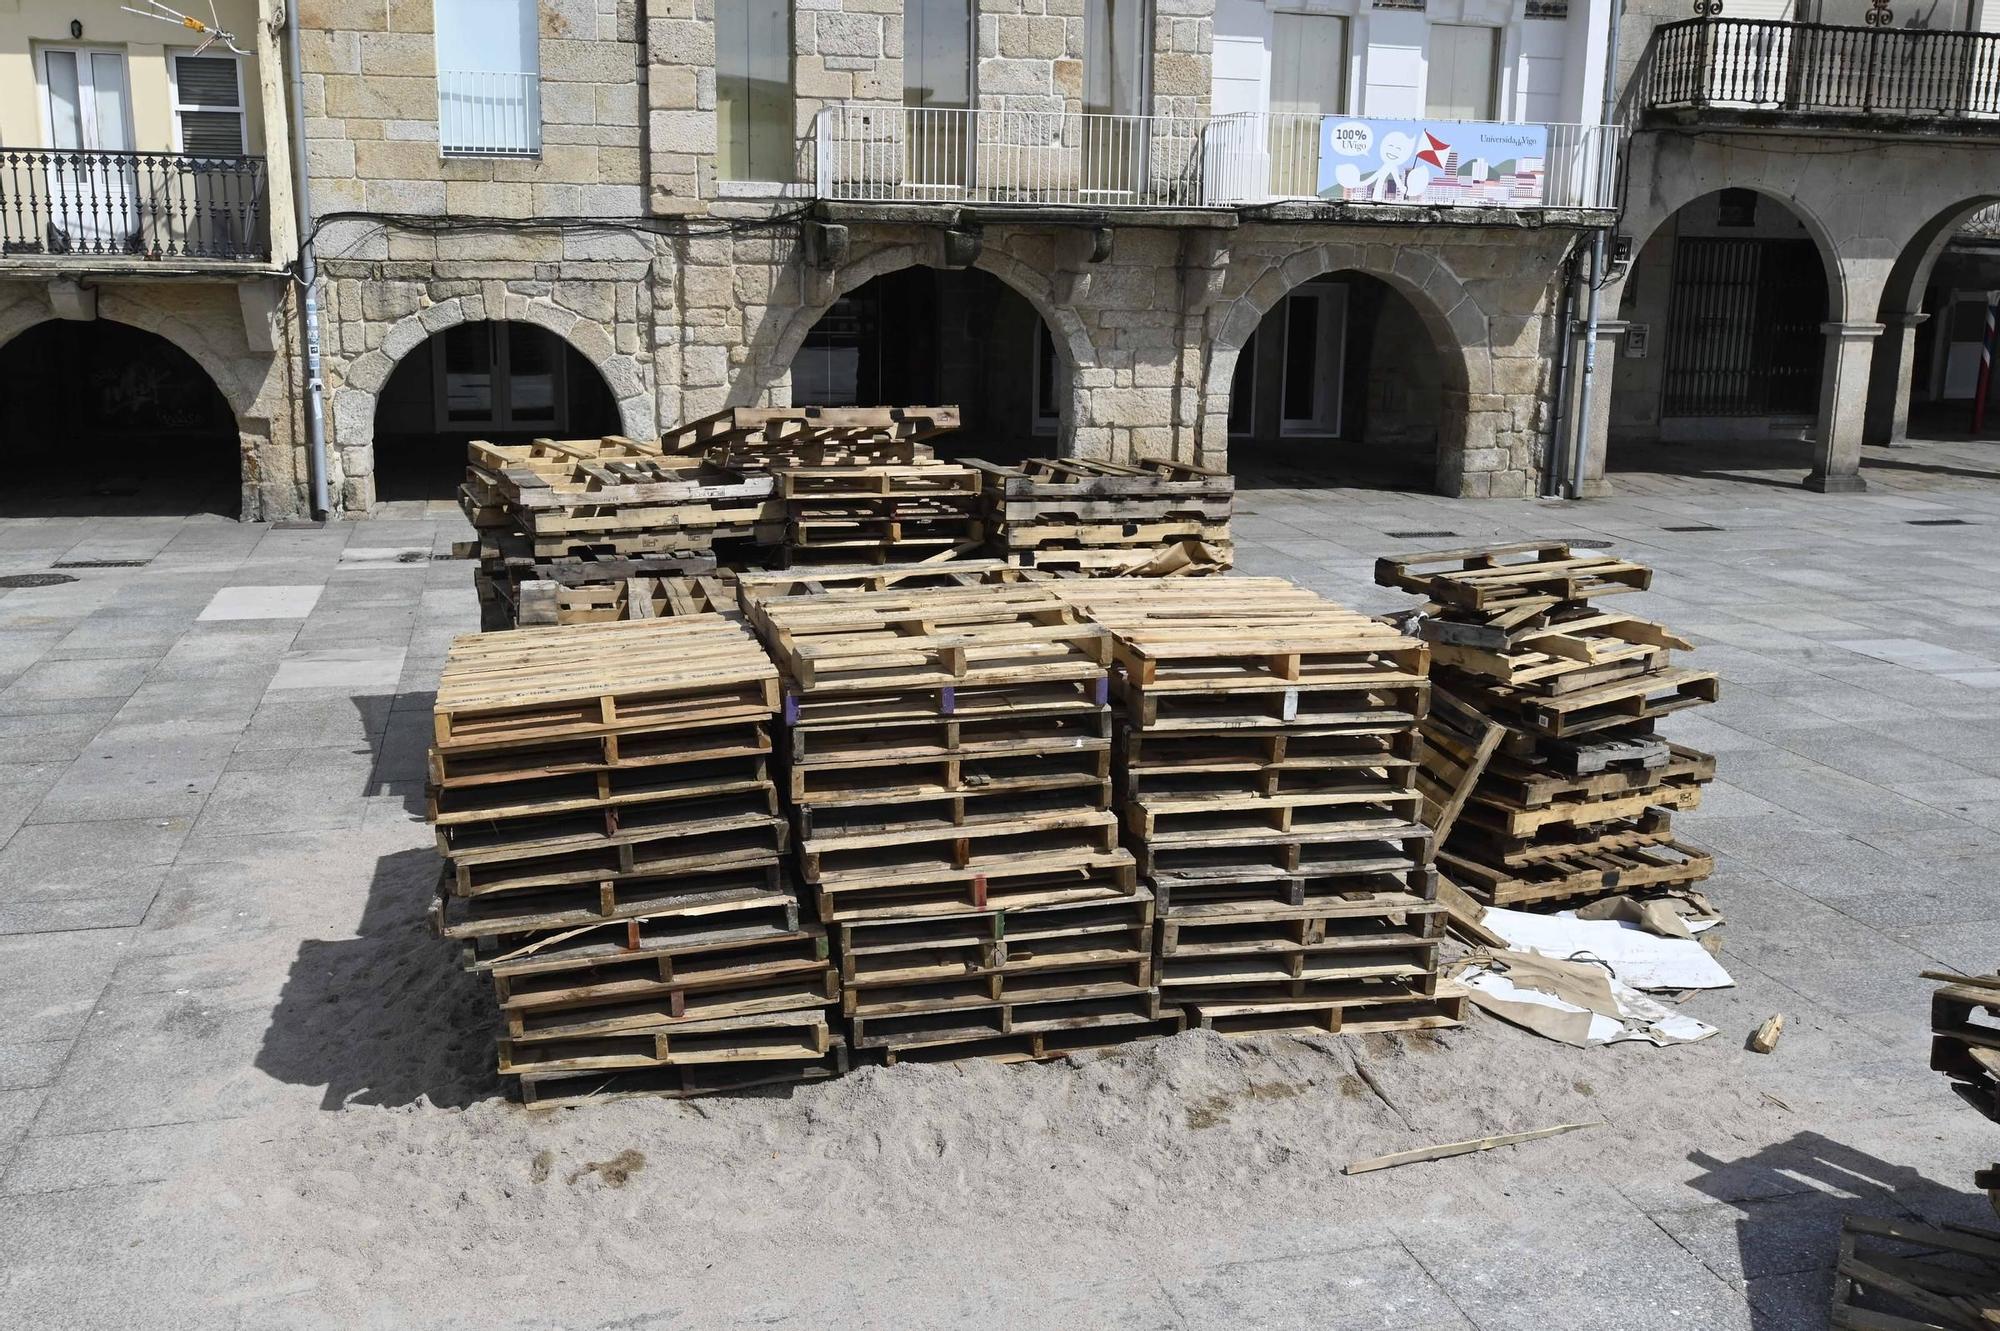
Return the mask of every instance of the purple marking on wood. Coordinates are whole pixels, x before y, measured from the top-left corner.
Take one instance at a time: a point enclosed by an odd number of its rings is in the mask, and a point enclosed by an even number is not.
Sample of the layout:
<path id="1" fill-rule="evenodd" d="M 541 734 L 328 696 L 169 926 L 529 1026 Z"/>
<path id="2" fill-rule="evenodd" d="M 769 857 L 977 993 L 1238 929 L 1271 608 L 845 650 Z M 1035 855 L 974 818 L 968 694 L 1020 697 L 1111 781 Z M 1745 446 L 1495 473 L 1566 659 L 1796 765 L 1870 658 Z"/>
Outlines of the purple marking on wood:
<path id="1" fill-rule="evenodd" d="M 1095 682 L 1094 701 L 1100 705 L 1108 703 L 1108 676 L 1100 676 Z"/>
<path id="2" fill-rule="evenodd" d="M 797 694 L 788 692 L 785 696 L 784 707 L 784 723 L 789 726 L 794 726 L 798 723 L 799 713 L 799 698 Z"/>
<path id="3" fill-rule="evenodd" d="M 941 690 L 940 710 L 942 715 L 950 715 L 955 714 L 955 686 L 944 686 Z"/>

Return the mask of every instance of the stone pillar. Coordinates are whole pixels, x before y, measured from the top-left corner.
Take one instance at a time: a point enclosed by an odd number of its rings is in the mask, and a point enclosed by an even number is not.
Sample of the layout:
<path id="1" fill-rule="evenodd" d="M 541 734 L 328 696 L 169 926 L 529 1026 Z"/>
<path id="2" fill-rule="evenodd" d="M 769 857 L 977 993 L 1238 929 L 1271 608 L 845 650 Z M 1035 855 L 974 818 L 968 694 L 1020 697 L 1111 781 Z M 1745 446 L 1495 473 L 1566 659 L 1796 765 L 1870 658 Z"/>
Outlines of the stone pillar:
<path id="1" fill-rule="evenodd" d="M 1859 469 L 1871 355 L 1885 325 L 1870 323 L 1828 323 L 1821 326 L 1827 340 L 1819 409 L 1815 430 L 1816 452 L 1813 470 L 1804 481 L 1805 487 L 1827 493 L 1859 492 L 1866 488 Z"/>
<path id="2" fill-rule="evenodd" d="M 1585 450 L 1585 463 L 1578 498 L 1607 497 L 1613 491 L 1606 478 L 1609 430 L 1616 363 L 1630 324 L 1626 321 L 1599 319 L 1595 369 L 1588 419 L 1577 423 L 1582 431 L 1581 443 Z M 1579 357 L 1572 368 L 1577 381 L 1576 406 L 1581 407 L 1582 348 L 1579 344 Z"/>
<path id="3" fill-rule="evenodd" d="M 1864 442 L 1869 445 L 1890 447 L 1907 445 L 1907 427 L 1914 368 L 1915 329 L 1932 316 L 1921 312 L 1905 312 L 1890 316 L 1874 352 L 1864 424 Z"/>

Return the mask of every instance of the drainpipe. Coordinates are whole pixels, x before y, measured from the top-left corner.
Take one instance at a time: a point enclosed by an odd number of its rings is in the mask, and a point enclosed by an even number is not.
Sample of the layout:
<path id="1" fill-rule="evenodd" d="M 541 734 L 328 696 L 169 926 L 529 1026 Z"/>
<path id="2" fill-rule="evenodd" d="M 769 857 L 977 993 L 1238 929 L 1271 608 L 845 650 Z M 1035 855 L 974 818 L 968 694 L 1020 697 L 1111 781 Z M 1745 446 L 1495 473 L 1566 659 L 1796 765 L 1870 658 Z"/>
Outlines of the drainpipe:
<path id="1" fill-rule="evenodd" d="M 324 391 L 309 185 L 309 175 L 303 105 L 303 83 L 297 0 L 286 0 L 285 13 L 290 71 L 292 110 L 291 120 L 294 197 L 299 243 L 299 271 L 302 287 L 301 318 L 305 355 L 306 399 L 304 410 L 307 437 L 312 516 L 323 520 L 330 512 L 323 403 Z"/>
<path id="2" fill-rule="evenodd" d="M 1592 417 L 1598 347 L 1600 291 L 1606 268 L 1607 230 L 1598 228 L 1592 247 L 1584 337 L 1583 368 L 1576 419 L 1573 424 L 1568 491 L 1572 500 L 1580 498 L 1584 484 Z M 1623 0 L 1612 0 L 1607 27 L 1607 45 L 1600 133 L 1612 122 L 1617 110 L 1615 75 Z"/>
<path id="3" fill-rule="evenodd" d="M 1573 242 L 1565 256 L 1561 269 L 1561 293 L 1559 299 L 1557 325 L 1559 335 L 1555 401 L 1549 446 L 1543 469 L 1540 498 L 1562 498 L 1564 490 L 1563 472 L 1571 449 L 1569 434 L 1574 421 L 1568 410 L 1572 368 L 1573 327 L 1580 256 Z"/>

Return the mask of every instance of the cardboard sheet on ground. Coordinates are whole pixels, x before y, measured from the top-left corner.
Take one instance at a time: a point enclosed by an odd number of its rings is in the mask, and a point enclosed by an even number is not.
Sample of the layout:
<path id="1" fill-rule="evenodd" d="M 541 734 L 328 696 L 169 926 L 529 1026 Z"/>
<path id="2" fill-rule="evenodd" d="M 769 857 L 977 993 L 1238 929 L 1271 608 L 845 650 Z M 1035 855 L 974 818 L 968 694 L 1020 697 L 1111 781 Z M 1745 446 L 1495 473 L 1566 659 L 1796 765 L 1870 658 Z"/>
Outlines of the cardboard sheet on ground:
<path id="1" fill-rule="evenodd" d="M 1622 919 L 1584 920 L 1571 913 L 1544 915 L 1489 907 L 1482 917 L 1481 923 L 1506 941 L 1510 950 L 1560 959 L 1588 959 L 1603 962 L 1617 980 L 1637 990 L 1681 990 L 1732 987 L 1734 982 L 1714 957 L 1694 938 L 1665 937 Z"/>
<path id="2" fill-rule="evenodd" d="M 1581 1048 L 1641 1039 L 1660 1046 L 1698 1041 L 1716 1033 L 1716 1028 L 1668 1008 L 1612 978 L 1601 966 L 1511 951 L 1475 953 L 1460 963 L 1455 978 L 1467 987 L 1473 1002 L 1493 1015 L 1553 1039 Z"/>

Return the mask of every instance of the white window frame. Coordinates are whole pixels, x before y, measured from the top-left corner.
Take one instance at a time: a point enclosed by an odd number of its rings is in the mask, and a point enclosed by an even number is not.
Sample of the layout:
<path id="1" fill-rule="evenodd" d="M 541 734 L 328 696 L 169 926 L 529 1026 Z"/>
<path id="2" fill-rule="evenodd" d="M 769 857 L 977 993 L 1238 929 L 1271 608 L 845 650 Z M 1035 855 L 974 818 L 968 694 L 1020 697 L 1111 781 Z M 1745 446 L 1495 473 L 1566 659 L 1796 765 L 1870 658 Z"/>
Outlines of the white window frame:
<path id="1" fill-rule="evenodd" d="M 49 151 L 55 151 L 46 57 L 52 52 L 70 52 L 78 58 L 79 74 L 79 126 L 88 126 L 87 137 L 94 137 L 96 121 L 94 98 L 95 81 L 91 80 L 88 109 L 83 104 L 83 84 L 81 73 L 84 63 L 91 55 L 104 54 L 116 56 L 122 66 L 125 91 L 125 136 L 128 144 L 136 142 L 132 109 L 130 56 L 124 47 L 96 44 L 53 44 L 38 46 L 34 64 L 37 81 L 36 89 L 43 142 Z M 81 151 L 137 151 L 130 148 L 120 150 L 91 147 Z"/>
<path id="2" fill-rule="evenodd" d="M 1306 284 L 1287 294 L 1283 322 L 1285 344 L 1280 361 L 1279 434 L 1286 437 L 1337 438 L 1342 430 L 1348 303 L 1348 288 L 1343 284 Z M 1291 371 L 1290 342 L 1292 302 L 1305 300 L 1317 304 L 1320 335 L 1316 340 L 1316 353 L 1320 364 L 1324 364 L 1330 340 L 1326 335 L 1328 329 L 1339 329 L 1338 351 L 1323 376 L 1317 363 L 1314 370 L 1315 412 L 1311 418 L 1287 417 L 1285 404 Z"/>
<path id="3" fill-rule="evenodd" d="M 185 153 L 182 119 L 183 112 L 235 112 L 239 121 L 241 146 L 238 155 L 250 154 L 250 140 L 242 58 L 234 52 L 212 47 L 200 54 L 202 59 L 226 59 L 233 64 L 236 77 L 237 105 L 232 107 L 182 102 L 178 82 L 178 58 L 195 56 L 195 48 L 168 48 L 166 53 L 170 95 L 173 106 L 173 144 L 176 153 Z"/>
<path id="4" fill-rule="evenodd" d="M 441 160 L 492 158 L 541 159 L 545 130 L 542 94 L 539 4 L 534 0 L 509 0 L 507 17 L 533 23 L 533 70 L 466 69 L 462 51 L 447 52 L 443 44 L 448 34 L 437 23 L 433 4 L 432 48 L 438 99 L 439 155 Z M 456 97 L 462 110 L 458 116 L 448 116 L 446 108 Z"/>

